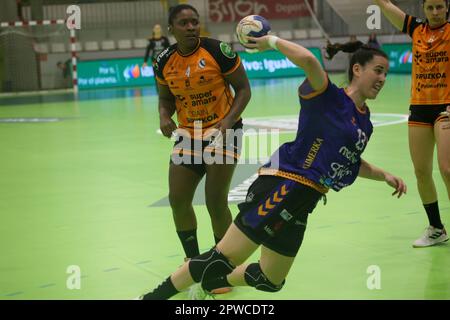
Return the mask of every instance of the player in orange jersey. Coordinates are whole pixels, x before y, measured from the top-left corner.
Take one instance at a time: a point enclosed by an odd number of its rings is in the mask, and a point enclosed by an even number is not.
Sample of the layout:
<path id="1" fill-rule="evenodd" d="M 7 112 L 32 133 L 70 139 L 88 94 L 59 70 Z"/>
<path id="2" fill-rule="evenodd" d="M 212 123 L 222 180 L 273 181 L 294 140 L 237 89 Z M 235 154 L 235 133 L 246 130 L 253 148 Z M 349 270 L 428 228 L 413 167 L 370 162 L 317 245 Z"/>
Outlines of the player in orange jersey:
<path id="1" fill-rule="evenodd" d="M 176 140 L 171 159 L 169 171 L 169 199 L 175 223 L 176 229 L 187 258 L 199 255 L 199 247 L 197 239 L 197 222 L 192 203 L 195 191 L 201 179 L 206 175 L 205 188 L 206 205 L 211 219 L 216 244 L 222 238 L 232 221 L 232 216 L 228 206 L 228 194 L 232 176 L 239 156 L 242 136 L 242 123 L 241 114 L 249 101 L 251 93 L 249 82 L 240 58 L 231 48 L 229 44 L 212 39 L 199 36 L 200 30 L 199 14 L 195 8 L 184 3 L 171 8 L 169 15 L 169 31 L 178 42 L 166 49 L 157 57 L 155 67 L 159 90 L 159 103 L 160 127 L 163 135 L 169 138 L 173 136 Z M 219 161 L 206 161 L 206 155 L 214 155 L 213 160 Z M 225 131 L 241 132 L 227 137 Z M 177 123 L 171 117 L 176 113 Z"/>
<path id="2" fill-rule="evenodd" d="M 422 0 L 426 20 L 424 21 L 406 14 L 389 0 L 375 0 L 388 20 L 399 30 L 410 35 L 413 42 L 413 57 L 412 80 L 409 125 L 409 148 L 415 171 L 419 193 L 429 220 L 429 225 L 424 235 L 412 243 L 414 247 L 427 247 L 449 240 L 448 236 L 440 217 L 436 188 L 432 177 L 434 148 L 436 143 L 439 167 L 450 200 L 450 128 L 449 124 L 450 86 L 450 25 L 448 21 L 449 11 L 449 0 Z"/>

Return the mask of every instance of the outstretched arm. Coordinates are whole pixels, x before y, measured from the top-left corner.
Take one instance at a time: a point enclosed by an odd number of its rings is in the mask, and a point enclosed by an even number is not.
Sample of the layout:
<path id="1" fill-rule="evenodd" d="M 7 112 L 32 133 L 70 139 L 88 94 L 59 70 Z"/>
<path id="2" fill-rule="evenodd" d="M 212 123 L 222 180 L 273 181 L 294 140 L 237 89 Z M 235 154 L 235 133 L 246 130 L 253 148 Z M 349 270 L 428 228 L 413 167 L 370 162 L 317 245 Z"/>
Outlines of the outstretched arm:
<path id="1" fill-rule="evenodd" d="M 255 42 L 257 44 L 247 44 L 246 47 L 258 49 L 258 51 L 262 51 L 272 49 L 270 42 L 271 41 L 277 49 L 293 63 L 304 70 L 306 74 L 306 76 L 314 90 L 318 91 L 324 88 L 327 83 L 327 76 L 320 63 L 317 58 L 313 55 L 311 51 L 300 45 L 271 35 L 267 35 L 259 38 L 248 37 L 248 39 Z"/>
<path id="2" fill-rule="evenodd" d="M 358 176 L 361 177 L 379 181 L 384 181 L 390 186 L 395 189 L 392 195 L 397 195 L 398 199 L 399 198 L 408 191 L 406 185 L 402 179 L 391 174 L 387 172 L 382 169 L 375 166 L 362 159 L 361 158 L 361 163 Z"/>
<path id="3" fill-rule="evenodd" d="M 402 10 L 395 5 L 389 0 L 375 0 L 376 4 L 380 7 L 384 15 L 392 24 L 392 25 L 400 31 L 402 31 L 404 22 L 406 15 Z"/>

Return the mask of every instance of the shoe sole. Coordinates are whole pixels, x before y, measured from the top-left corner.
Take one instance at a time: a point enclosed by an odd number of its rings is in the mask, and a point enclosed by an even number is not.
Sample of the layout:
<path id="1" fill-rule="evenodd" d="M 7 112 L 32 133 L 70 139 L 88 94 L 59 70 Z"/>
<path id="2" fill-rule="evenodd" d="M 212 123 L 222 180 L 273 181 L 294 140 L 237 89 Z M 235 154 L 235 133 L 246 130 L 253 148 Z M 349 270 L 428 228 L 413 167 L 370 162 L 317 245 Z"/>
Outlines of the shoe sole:
<path id="1" fill-rule="evenodd" d="M 413 246 L 412 244 L 413 248 L 425 248 L 434 246 L 442 244 L 448 241 L 450 239 L 448 238 L 440 242 L 426 246 L 418 246 L 413 244 Z"/>
<path id="2" fill-rule="evenodd" d="M 225 288 L 217 288 L 212 290 L 211 293 L 214 294 L 224 294 L 228 293 L 232 291 L 232 288 L 228 287 L 223 287 Z"/>

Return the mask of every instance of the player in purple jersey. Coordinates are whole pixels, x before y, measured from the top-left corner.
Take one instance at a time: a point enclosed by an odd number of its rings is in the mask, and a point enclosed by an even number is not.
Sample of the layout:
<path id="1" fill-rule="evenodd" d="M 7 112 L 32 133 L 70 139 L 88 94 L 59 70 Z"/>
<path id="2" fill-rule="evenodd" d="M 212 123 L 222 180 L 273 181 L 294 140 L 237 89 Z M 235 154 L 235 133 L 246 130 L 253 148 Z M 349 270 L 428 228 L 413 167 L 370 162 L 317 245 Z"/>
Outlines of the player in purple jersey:
<path id="1" fill-rule="evenodd" d="M 259 176 L 249 189 L 245 202 L 239 205 L 240 212 L 220 242 L 209 251 L 189 260 L 154 290 L 140 297 L 146 300 L 167 299 L 195 283 L 201 283 L 195 287 L 195 298 L 204 298 L 207 292 L 219 287 L 240 286 L 250 286 L 266 292 L 277 292 L 282 288 L 302 242 L 308 216 L 330 188 L 337 191 L 353 183 L 357 176 L 385 182 L 395 190 L 392 195 L 402 196 L 406 191 L 406 186 L 401 179 L 364 161 L 361 156 L 372 132 L 369 109 L 365 103 L 366 99 L 375 99 L 385 82 L 389 64 L 386 54 L 382 51 L 364 46 L 359 42 L 342 45 L 329 45 L 327 49 L 330 59 L 339 51 L 354 52 L 349 69 L 349 86 L 344 89 L 336 87 L 329 79 L 320 63 L 310 51 L 298 44 L 270 35 L 259 38 L 248 38 L 256 43 L 250 46 L 260 51 L 271 49 L 278 50 L 306 72 L 306 80 L 300 85 L 299 92 L 301 107 L 298 131 L 295 140 L 282 145 L 266 165 L 259 170 Z M 261 245 L 261 257 L 258 263 L 244 264 L 247 259 Z"/>

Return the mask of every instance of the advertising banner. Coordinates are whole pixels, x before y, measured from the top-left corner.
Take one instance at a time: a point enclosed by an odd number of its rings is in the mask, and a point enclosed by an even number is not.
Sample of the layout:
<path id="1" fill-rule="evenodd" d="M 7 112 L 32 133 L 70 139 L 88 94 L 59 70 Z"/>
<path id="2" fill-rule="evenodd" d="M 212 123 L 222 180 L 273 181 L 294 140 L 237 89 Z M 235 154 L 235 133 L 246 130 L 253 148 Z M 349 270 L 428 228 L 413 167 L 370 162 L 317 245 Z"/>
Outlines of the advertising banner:
<path id="1" fill-rule="evenodd" d="M 142 67 L 142 58 L 134 58 L 130 59 L 114 59 L 106 60 L 80 61 L 77 66 L 78 72 L 78 84 L 80 89 L 104 88 L 115 87 L 125 87 L 142 86 L 155 85 L 153 74 L 153 70 L 150 66 Z"/>
<path id="2" fill-rule="evenodd" d="M 274 78 L 294 76 L 301 76 L 305 75 L 304 71 L 298 67 L 278 51 L 265 51 L 263 52 L 254 54 L 250 54 L 245 52 L 240 52 L 239 54 L 249 79 L 256 78 Z M 308 48 L 319 60 L 323 66 L 323 63 L 321 52 L 319 48 Z"/>
<path id="3" fill-rule="evenodd" d="M 88 89 L 118 87 L 154 86 L 153 70 L 150 66 L 142 67 L 142 58 L 133 58 L 131 59 L 120 59 L 85 61 L 80 61 L 78 65 L 78 83 L 80 89 Z M 259 53 L 251 54 L 244 52 L 239 52 L 244 67 L 247 73 L 249 79 L 258 78 L 274 78 L 294 76 L 304 76 L 304 71 L 297 67 L 278 51 L 267 51 Z M 323 65 L 321 52 L 319 48 L 309 48 L 319 60 Z"/>
<path id="4" fill-rule="evenodd" d="M 240 20 L 247 15 L 260 15 L 268 19 L 288 19 L 300 17 L 310 16 L 309 12 L 305 4 L 304 0 L 279 0 L 275 1 L 271 0 L 258 0 L 254 1 L 244 0 L 209 0 L 209 17 L 212 22 L 235 22 Z M 311 7 L 314 11 L 314 0 L 308 0 Z"/>
<path id="5" fill-rule="evenodd" d="M 389 58 L 390 62 L 390 68 L 389 72 L 398 73 L 411 73 L 412 69 L 413 54 L 412 47 L 412 43 L 403 43 L 401 44 L 383 44 L 382 47 L 383 51 L 385 51 Z"/>

